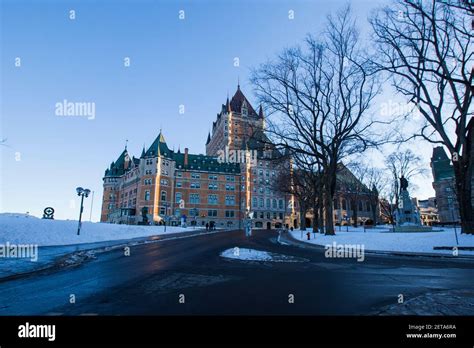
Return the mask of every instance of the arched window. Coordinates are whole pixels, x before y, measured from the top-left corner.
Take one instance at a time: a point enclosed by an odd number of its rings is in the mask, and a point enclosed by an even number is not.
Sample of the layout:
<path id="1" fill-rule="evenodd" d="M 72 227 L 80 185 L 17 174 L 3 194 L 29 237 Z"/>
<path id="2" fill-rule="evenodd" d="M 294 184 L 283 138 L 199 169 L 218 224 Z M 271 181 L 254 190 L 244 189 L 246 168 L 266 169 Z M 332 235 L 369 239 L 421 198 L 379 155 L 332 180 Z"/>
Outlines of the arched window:
<path id="1" fill-rule="evenodd" d="M 167 196 L 166 191 L 161 191 L 161 201 L 166 201 Z"/>

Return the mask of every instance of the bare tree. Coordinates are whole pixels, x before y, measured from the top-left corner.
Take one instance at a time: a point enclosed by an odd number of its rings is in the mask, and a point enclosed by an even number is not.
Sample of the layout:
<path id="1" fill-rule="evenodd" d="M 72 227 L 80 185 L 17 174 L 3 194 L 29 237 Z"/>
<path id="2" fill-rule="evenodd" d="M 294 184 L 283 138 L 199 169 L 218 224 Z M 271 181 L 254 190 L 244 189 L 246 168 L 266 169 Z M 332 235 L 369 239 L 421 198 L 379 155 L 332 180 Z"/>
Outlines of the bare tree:
<path id="1" fill-rule="evenodd" d="M 454 169 L 457 197 L 459 204 L 463 233 L 474 233 L 473 210 L 471 198 L 473 167 L 473 156 L 471 148 L 468 144 L 468 123 L 473 114 L 472 102 L 473 94 L 474 58 L 472 21 L 473 7 L 469 2 L 458 0 L 397 0 L 394 4 L 378 10 L 371 18 L 375 41 L 378 47 L 378 59 L 374 62 L 377 68 L 387 72 L 397 92 L 416 105 L 425 122 L 413 135 L 434 144 L 440 144 L 446 147 L 451 155 Z"/>
<path id="2" fill-rule="evenodd" d="M 356 188 L 351 191 L 360 193 L 354 206 L 358 206 L 358 200 L 362 197 L 369 202 L 372 214 L 372 221 L 376 224 L 379 219 L 380 209 L 380 194 L 384 189 L 388 182 L 386 172 L 382 169 L 373 167 L 368 164 L 361 161 L 351 162 L 348 167 L 353 175 L 355 180 L 353 180 Z"/>
<path id="3" fill-rule="evenodd" d="M 422 165 L 420 157 L 409 150 L 393 152 L 389 155 L 385 161 L 386 167 L 391 177 L 389 198 L 389 202 L 394 205 L 394 210 L 398 209 L 400 197 L 400 178 L 403 177 L 408 180 L 418 175 L 426 175 L 426 168 Z"/>
<path id="4" fill-rule="evenodd" d="M 267 62 L 253 71 L 251 79 L 259 99 L 266 107 L 267 115 L 267 132 L 274 143 L 279 147 L 289 149 L 291 153 L 305 156 L 309 165 L 320 165 L 322 170 L 322 183 L 325 220 L 325 234 L 334 235 L 333 207 L 332 203 L 336 187 L 336 173 L 338 164 L 342 159 L 355 153 L 359 153 L 376 144 L 377 135 L 371 132 L 375 122 L 368 113 L 372 101 L 379 91 L 376 79 L 369 69 L 370 64 L 360 43 L 357 29 L 348 6 L 334 16 L 330 16 L 321 40 L 308 36 L 303 47 L 287 49 L 274 61 Z"/>

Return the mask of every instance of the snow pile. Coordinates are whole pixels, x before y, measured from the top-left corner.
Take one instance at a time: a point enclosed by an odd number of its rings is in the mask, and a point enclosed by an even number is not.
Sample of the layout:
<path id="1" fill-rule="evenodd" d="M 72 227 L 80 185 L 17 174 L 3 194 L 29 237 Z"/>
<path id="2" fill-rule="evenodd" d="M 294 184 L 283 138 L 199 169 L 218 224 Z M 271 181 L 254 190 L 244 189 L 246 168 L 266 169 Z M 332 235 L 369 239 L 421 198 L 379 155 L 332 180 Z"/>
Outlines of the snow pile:
<path id="1" fill-rule="evenodd" d="M 357 228 L 349 227 L 349 232 L 346 232 L 346 227 L 342 227 L 341 231 L 336 227 L 336 236 L 327 236 L 317 233 L 316 236 L 310 230 L 303 231 L 303 238 L 300 230 L 295 230 L 290 232 L 293 238 L 301 241 L 323 246 L 330 245 L 334 242 L 341 244 L 353 244 L 364 245 L 366 251 L 383 251 L 435 253 L 453 254 L 453 250 L 434 250 L 433 247 L 446 247 L 465 246 L 474 247 L 474 235 L 461 234 L 459 227 L 457 230 L 459 245 L 456 244 L 455 232 L 453 228 L 439 228 L 439 231 L 427 232 L 417 232 L 397 233 L 389 232 L 389 228 L 383 228 L 367 229 L 365 233 L 362 228 Z M 474 251 L 459 250 L 457 255 L 474 255 Z M 309 231 L 311 232 L 311 238 L 308 242 L 306 234 Z"/>
<path id="2" fill-rule="evenodd" d="M 11 244 L 36 244 L 42 246 L 69 245 L 73 244 L 88 243 L 127 239 L 183 232 L 188 232 L 193 231 L 192 227 L 187 228 L 167 226 L 164 233 L 164 226 L 148 226 L 124 225 L 101 223 L 83 222 L 80 235 L 77 234 L 78 221 L 70 220 L 53 220 L 41 219 L 23 214 L 16 214 L 9 213 L 5 214 L 0 214 L 0 244 L 4 244 L 8 242 Z"/>
<path id="3" fill-rule="evenodd" d="M 305 262 L 309 260 L 301 258 L 286 255 L 251 249 L 235 247 L 226 250 L 221 253 L 220 256 L 226 258 L 248 261 L 254 261 L 287 262 Z"/>

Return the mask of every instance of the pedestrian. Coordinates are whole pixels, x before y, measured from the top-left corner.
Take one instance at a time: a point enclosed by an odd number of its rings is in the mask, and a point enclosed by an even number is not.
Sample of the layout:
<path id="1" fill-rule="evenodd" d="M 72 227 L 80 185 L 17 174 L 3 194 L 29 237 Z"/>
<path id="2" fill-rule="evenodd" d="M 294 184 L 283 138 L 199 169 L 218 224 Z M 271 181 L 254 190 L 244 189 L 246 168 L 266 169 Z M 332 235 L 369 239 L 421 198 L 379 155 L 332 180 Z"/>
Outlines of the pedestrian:
<path id="1" fill-rule="evenodd" d="M 206 231 L 210 230 L 209 229 L 209 224 L 207 221 L 205 227 L 206 227 Z"/>

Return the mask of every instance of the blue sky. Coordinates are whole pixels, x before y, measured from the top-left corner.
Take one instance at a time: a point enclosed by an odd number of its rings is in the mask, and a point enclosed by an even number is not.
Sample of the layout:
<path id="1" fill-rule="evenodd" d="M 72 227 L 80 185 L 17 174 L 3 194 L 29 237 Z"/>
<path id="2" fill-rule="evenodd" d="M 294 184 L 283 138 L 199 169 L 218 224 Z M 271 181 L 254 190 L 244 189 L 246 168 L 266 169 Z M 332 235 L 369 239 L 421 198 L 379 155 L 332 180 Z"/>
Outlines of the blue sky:
<path id="1" fill-rule="evenodd" d="M 229 0 L 155 1 L 64 1 L 2 0 L 1 74 L 1 138 L 7 139 L 7 146 L 1 146 L 1 212 L 27 212 L 40 217 L 45 206 L 54 206 L 57 218 L 77 219 L 78 199 L 74 192 L 78 185 L 95 191 L 92 220 L 98 220 L 102 195 L 102 176 L 107 166 L 118 157 L 128 139 L 128 150 L 139 157 L 143 145 L 150 145 L 161 128 L 170 147 L 188 147 L 192 153 L 205 153 L 204 144 L 210 127 L 227 95 L 235 92 L 238 78 L 245 94 L 253 101 L 254 97 L 248 81 L 249 69 L 276 55 L 281 49 L 300 43 L 307 33 L 316 33 L 321 30 L 327 14 L 346 4 L 343 0 L 320 1 Z M 95 120 L 84 117 L 60 117 L 55 115 L 55 104 L 65 99 L 75 102 L 93 102 L 96 106 Z M 375 2 L 368 0 L 357 0 L 351 2 L 362 28 L 367 29 L 366 18 Z M 421 183 L 420 196 L 424 198 L 432 194 L 429 183 Z M 90 197 L 85 208 L 85 218 L 90 219 Z M 130 57 L 131 67 L 124 67 L 124 57 Z M 69 19 L 69 10 L 75 10 L 76 20 Z M 288 18 L 289 9 L 296 13 L 293 21 Z M 179 10 L 184 10 L 185 20 L 179 20 Z M 239 57 L 240 67 L 234 67 L 234 57 Z M 21 58 L 21 67 L 15 67 L 16 57 Z M 179 105 L 184 105 L 184 114 L 179 113 Z"/>

